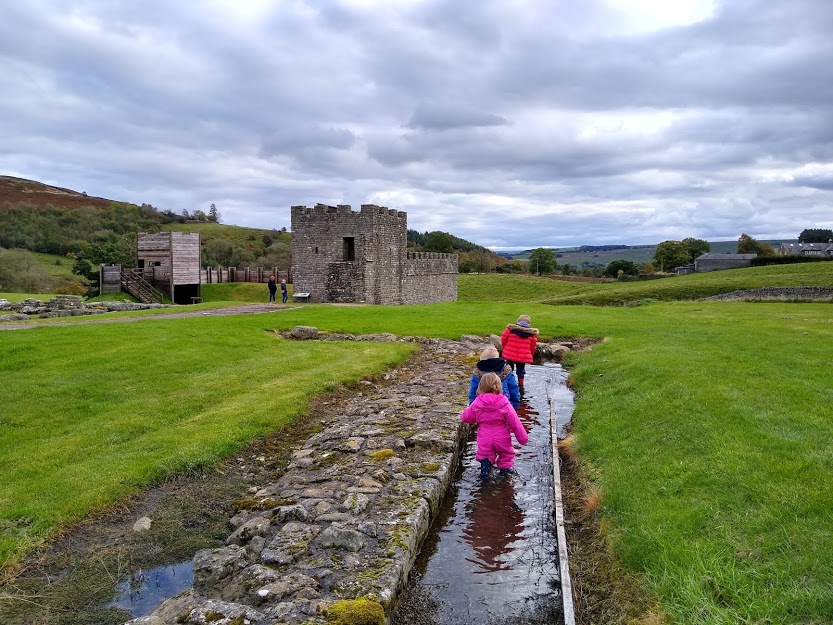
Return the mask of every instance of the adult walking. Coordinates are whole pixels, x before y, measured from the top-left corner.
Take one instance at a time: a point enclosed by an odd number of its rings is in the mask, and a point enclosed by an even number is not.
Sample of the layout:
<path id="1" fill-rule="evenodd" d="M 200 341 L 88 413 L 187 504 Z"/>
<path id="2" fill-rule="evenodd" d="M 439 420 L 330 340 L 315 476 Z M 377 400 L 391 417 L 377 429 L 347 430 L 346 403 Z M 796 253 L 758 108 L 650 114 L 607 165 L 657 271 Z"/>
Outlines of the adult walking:
<path id="1" fill-rule="evenodd" d="M 523 391 L 526 364 L 532 364 L 534 354 L 537 348 L 537 341 L 538 329 L 531 327 L 531 318 L 527 315 L 520 315 L 516 323 L 508 324 L 501 337 L 501 343 L 503 347 L 502 357 L 506 360 L 513 371 L 517 369 L 518 387 Z"/>
<path id="2" fill-rule="evenodd" d="M 276 303 L 276 299 L 277 285 L 275 276 L 271 275 L 268 282 L 269 298 L 269 303 Z"/>

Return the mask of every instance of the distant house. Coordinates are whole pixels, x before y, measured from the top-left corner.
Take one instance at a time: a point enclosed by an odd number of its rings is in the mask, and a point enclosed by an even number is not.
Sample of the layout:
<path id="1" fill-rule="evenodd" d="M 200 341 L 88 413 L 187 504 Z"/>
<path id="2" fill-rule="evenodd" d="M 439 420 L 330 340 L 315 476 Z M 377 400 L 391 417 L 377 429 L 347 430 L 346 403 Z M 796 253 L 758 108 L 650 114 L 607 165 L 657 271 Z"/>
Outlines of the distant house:
<path id="1" fill-rule="evenodd" d="M 709 252 L 702 255 L 695 259 L 695 272 L 702 272 L 749 267 L 751 266 L 752 259 L 756 258 L 758 254 L 729 254 L 713 253 Z"/>
<path id="2" fill-rule="evenodd" d="M 833 256 L 833 240 L 826 243 L 781 243 L 778 250 L 780 255 L 796 255 L 819 256 Z"/>
<path id="3" fill-rule="evenodd" d="M 695 272 L 695 263 L 689 263 L 691 264 L 682 265 L 674 268 L 673 271 L 676 275 L 683 275 L 693 273 Z"/>

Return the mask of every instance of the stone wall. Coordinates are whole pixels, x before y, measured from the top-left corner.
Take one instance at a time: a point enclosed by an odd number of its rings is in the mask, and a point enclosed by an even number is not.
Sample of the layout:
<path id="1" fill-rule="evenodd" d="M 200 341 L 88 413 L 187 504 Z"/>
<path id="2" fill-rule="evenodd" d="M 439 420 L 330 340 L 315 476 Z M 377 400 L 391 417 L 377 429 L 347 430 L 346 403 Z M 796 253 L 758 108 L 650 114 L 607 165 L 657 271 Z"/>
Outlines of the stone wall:
<path id="1" fill-rule="evenodd" d="M 458 270 L 458 258 L 454 254 L 420 253 L 407 253 L 407 262 L 402 284 L 403 304 L 434 303 L 457 300 Z"/>
<path id="2" fill-rule="evenodd" d="M 415 255 L 407 253 L 407 218 L 406 213 L 374 205 L 362 205 L 360 212 L 353 211 L 349 205 L 329 206 L 319 204 L 314 207 L 293 206 L 291 210 L 293 275 L 295 293 L 310 292 L 310 302 L 361 302 L 375 304 L 425 303 L 457 300 L 457 255 Z"/>

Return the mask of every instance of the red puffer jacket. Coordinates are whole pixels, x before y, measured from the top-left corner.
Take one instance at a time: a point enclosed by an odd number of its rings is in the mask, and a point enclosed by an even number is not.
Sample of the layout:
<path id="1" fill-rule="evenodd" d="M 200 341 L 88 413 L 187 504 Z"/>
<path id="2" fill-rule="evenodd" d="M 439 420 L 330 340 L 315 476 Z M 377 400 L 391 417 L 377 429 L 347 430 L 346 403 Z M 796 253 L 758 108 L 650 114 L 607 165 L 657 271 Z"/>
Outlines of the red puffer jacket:
<path id="1" fill-rule="evenodd" d="M 533 361 L 533 355 L 537 347 L 537 339 L 538 331 L 536 328 L 526 327 L 515 324 L 509 324 L 501 335 L 501 342 L 503 347 L 502 356 L 505 360 L 531 364 Z"/>

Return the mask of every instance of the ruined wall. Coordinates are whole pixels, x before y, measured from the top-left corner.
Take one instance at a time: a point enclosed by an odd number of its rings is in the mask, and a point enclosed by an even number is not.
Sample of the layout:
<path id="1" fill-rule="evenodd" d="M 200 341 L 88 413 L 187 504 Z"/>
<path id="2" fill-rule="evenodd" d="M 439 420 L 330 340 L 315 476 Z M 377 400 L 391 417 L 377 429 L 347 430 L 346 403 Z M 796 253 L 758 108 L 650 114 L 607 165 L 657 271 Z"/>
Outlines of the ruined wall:
<path id="1" fill-rule="evenodd" d="M 458 270 L 458 257 L 454 254 L 426 253 L 416 253 L 412 252 L 407 254 L 406 268 L 402 282 L 403 304 L 434 303 L 457 300 Z"/>
<path id="2" fill-rule="evenodd" d="M 294 292 L 310 292 L 310 302 L 364 302 L 374 304 L 421 303 L 456 300 L 457 284 L 457 255 L 424 254 L 411 257 L 407 251 L 407 215 L 403 212 L 374 205 L 362 205 L 361 211 L 353 211 L 349 205 L 329 206 L 319 204 L 314 207 L 295 206 L 291 208 L 292 248 Z"/>

